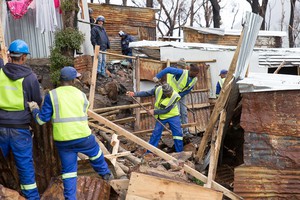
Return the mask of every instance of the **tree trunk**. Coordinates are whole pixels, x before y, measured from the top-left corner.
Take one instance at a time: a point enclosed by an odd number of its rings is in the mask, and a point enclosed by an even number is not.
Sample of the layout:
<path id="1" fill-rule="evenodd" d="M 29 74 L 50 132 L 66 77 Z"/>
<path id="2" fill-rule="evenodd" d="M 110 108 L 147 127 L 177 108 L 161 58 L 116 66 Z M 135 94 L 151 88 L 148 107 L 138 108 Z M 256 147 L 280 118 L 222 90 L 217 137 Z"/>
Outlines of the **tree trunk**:
<path id="1" fill-rule="evenodd" d="M 258 14 L 259 14 L 259 6 L 260 8 L 259 1 L 257 0 L 253 0 L 252 5 L 251 3 L 252 11 L 253 13 Z"/>
<path id="2" fill-rule="evenodd" d="M 263 19 L 263 21 L 261 26 L 261 30 L 266 30 L 265 17 L 267 7 L 268 3 L 268 0 L 263 0 L 262 2 L 262 6 L 260 7 L 260 11 L 259 13 L 260 15 Z"/>
<path id="3" fill-rule="evenodd" d="M 210 0 L 211 4 L 212 4 L 213 16 L 214 28 L 220 28 L 220 22 L 221 18 L 220 13 L 220 8 L 219 4 L 217 0 Z"/>
<path id="4" fill-rule="evenodd" d="M 295 43 L 294 39 L 293 30 L 294 18 L 295 4 L 296 0 L 290 0 L 291 6 L 290 13 L 290 17 L 288 30 L 289 38 L 289 46 L 290 48 L 294 47 L 294 41 Z"/>
<path id="5" fill-rule="evenodd" d="M 146 7 L 153 8 L 153 0 L 146 0 Z"/>
<path id="6" fill-rule="evenodd" d="M 194 14 L 194 8 L 195 0 L 193 0 L 191 1 L 190 16 L 190 25 L 192 28 L 193 25 L 195 12 Z"/>
<path id="7" fill-rule="evenodd" d="M 105 0 L 106 5 L 107 4 L 110 4 L 110 0 Z"/>
<path id="8" fill-rule="evenodd" d="M 123 3 L 122 4 L 123 6 L 127 6 L 127 0 L 122 0 Z"/>

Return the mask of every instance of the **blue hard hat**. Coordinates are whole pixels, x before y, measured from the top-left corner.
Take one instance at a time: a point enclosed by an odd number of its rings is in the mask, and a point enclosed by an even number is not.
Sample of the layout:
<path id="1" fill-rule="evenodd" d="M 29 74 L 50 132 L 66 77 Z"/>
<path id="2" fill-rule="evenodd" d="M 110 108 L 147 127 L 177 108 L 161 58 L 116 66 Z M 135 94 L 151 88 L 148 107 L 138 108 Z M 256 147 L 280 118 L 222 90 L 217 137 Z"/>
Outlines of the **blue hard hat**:
<path id="1" fill-rule="evenodd" d="M 229 72 L 225 69 L 223 69 L 221 70 L 219 75 L 223 74 L 224 75 L 228 73 Z"/>
<path id="2" fill-rule="evenodd" d="M 22 40 L 18 39 L 19 40 L 14 40 L 10 45 L 8 51 L 9 49 L 10 54 L 30 54 L 29 48 L 26 42 Z"/>
<path id="3" fill-rule="evenodd" d="M 105 22 L 105 17 L 101 15 L 96 18 L 96 23 L 99 21 Z"/>
<path id="4" fill-rule="evenodd" d="M 63 81 L 69 81 L 75 79 L 75 78 L 80 76 L 81 74 L 77 72 L 77 70 L 73 67 L 69 66 L 65 66 L 67 67 L 63 67 L 61 70 L 60 75 L 60 80 Z"/>

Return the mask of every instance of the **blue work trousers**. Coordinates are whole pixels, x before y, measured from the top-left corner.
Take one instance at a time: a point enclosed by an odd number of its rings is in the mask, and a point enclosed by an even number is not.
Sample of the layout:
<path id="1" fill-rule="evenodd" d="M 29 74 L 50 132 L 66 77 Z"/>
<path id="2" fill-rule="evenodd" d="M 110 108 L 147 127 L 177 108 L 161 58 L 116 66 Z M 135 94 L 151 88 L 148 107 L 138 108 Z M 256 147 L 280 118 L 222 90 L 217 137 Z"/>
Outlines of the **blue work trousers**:
<path id="1" fill-rule="evenodd" d="M 18 172 L 19 177 L 21 186 L 21 191 L 24 196 L 29 200 L 36 200 L 40 199 L 38 191 L 36 184 L 35 177 L 34 166 L 32 154 L 32 135 L 29 129 L 24 129 L 8 128 L 0 127 L 0 147 L 4 156 L 6 157 L 11 149 L 12 151 Z"/>
<path id="2" fill-rule="evenodd" d="M 98 64 L 97 73 L 102 75 L 105 76 L 106 74 L 106 54 L 99 53 L 98 58 Z"/>
<path id="3" fill-rule="evenodd" d="M 164 120 L 160 120 L 160 123 L 161 121 L 163 125 L 166 125 L 168 123 L 172 132 L 174 143 L 175 148 L 176 152 L 180 152 L 183 151 L 182 129 L 181 128 L 180 118 L 179 116 L 175 116 Z M 157 147 L 161 137 L 164 127 L 158 122 L 156 122 L 155 127 L 150 139 L 149 143 L 154 146 Z"/>
<path id="4" fill-rule="evenodd" d="M 181 124 L 187 124 L 188 122 L 188 118 L 187 107 L 185 106 L 186 104 L 186 96 L 182 97 L 181 98 L 178 102 L 177 105 L 180 112 L 180 116 Z M 189 133 L 189 129 L 187 126 L 186 128 L 182 128 L 183 134 L 184 135 L 190 134 Z"/>
<path id="5" fill-rule="evenodd" d="M 76 200 L 77 180 L 77 155 L 79 152 L 89 156 L 90 162 L 95 171 L 101 176 L 106 174 L 110 174 L 110 171 L 106 162 L 105 161 L 103 154 L 100 148 L 95 139 L 94 135 L 87 136 L 89 137 L 81 138 L 76 140 L 61 142 L 56 141 L 55 144 L 58 150 L 59 155 L 61 160 L 62 168 L 62 174 L 64 189 L 64 196 L 66 200 Z"/>

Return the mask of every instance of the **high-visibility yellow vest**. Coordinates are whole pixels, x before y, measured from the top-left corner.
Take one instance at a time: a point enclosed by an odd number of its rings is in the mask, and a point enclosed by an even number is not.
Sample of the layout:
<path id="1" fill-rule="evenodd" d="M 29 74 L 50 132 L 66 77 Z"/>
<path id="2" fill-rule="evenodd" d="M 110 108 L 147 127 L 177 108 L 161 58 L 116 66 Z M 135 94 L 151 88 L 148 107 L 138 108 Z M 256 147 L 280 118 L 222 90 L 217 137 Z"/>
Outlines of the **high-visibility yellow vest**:
<path id="1" fill-rule="evenodd" d="M 220 88 L 222 88 L 226 78 L 222 78 L 217 82 L 219 82 Z"/>
<path id="2" fill-rule="evenodd" d="M 76 88 L 72 86 L 62 86 L 50 91 L 50 96 L 53 107 L 52 124 L 53 122 L 53 136 L 55 141 L 66 141 L 73 140 L 86 137 L 90 135 L 91 131 L 88 124 L 87 110 L 89 106 L 89 103 L 85 94 Z"/>
<path id="3" fill-rule="evenodd" d="M 187 70 L 183 70 L 183 72 L 178 81 L 176 80 L 175 75 L 171 74 L 167 74 L 167 83 L 177 92 L 183 92 L 189 89 L 195 85 L 197 81 L 197 77 L 194 77 L 191 82 L 187 85 L 188 79 L 189 78 L 188 73 L 189 71 Z"/>
<path id="4" fill-rule="evenodd" d="M 174 104 L 173 108 L 169 112 L 165 114 L 155 115 L 155 117 L 160 119 L 162 120 L 170 118 L 179 115 L 179 110 L 176 102 L 180 100 L 181 97 L 180 96 L 177 92 L 173 90 L 172 96 L 170 97 L 171 98 L 167 97 L 163 99 L 162 98 L 163 95 L 162 86 L 160 86 L 156 88 L 155 93 L 155 106 L 154 104 L 155 109 L 165 109 Z"/>
<path id="5" fill-rule="evenodd" d="M 13 80 L 9 79 L 3 71 L 4 70 L 0 69 L 0 109 L 8 111 L 20 111 L 25 110 L 24 101 L 24 95 L 22 83 L 23 83 L 24 78 L 16 79 L 18 80 Z"/>

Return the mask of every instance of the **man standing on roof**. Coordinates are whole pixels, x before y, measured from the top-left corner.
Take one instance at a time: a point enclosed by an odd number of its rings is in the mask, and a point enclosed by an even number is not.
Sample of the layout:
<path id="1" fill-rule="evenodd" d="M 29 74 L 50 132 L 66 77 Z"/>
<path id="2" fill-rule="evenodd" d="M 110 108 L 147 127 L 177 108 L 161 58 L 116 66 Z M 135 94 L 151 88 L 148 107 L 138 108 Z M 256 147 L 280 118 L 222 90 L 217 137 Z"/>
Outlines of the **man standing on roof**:
<path id="1" fill-rule="evenodd" d="M 129 43 L 132 42 L 133 42 L 133 40 L 132 36 L 129 35 L 121 30 L 120 32 L 119 30 L 119 35 L 121 38 L 121 45 L 122 53 L 123 55 L 132 56 L 132 48 L 129 48 Z M 126 59 L 131 63 L 132 63 L 132 59 Z"/>
<path id="2" fill-rule="evenodd" d="M 25 66 L 25 63 L 27 59 L 27 55 L 30 54 L 28 45 L 22 40 L 14 40 L 9 47 L 9 55 L 11 58 L 11 62 L 9 62 L 4 66 L 0 68 L 0 148 L 5 157 L 7 156 L 10 150 L 12 151 L 17 168 L 21 186 L 21 191 L 25 198 L 31 200 L 35 200 L 40 199 L 35 179 L 35 174 L 32 153 L 32 148 L 33 144 L 32 140 L 33 136 L 29 128 L 30 123 L 32 118 L 31 117 L 30 110 L 26 102 L 29 101 L 34 101 L 41 105 L 42 100 L 41 96 L 39 83 L 36 76 L 29 67 Z"/>
<path id="3" fill-rule="evenodd" d="M 221 90 L 226 78 L 228 71 L 226 69 L 222 69 L 220 72 L 219 76 L 221 77 L 216 86 L 216 97 L 218 98 L 220 94 Z"/>
<path id="4" fill-rule="evenodd" d="M 105 18 L 101 15 L 96 18 L 96 24 L 98 24 L 94 26 L 91 31 L 91 42 L 94 48 L 95 48 L 95 45 L 99 45 L 100 47 L 100 51 L 105 51 L 108 49 L 110 49 L 110 42 L 105 29 L 103 26 L 105 21 Z M 106 54 L 102 53 L 99 53 L 98 60 L 98 66 L 97 71 L 98 75 L 105 77 L 108 77 L 106 73 Z"/>
<path id="5" fill-rule="evenodd" d="M 89 103 L 85 94 L 73 86 L 75 79 L 81 74 L 78 74 L 75 68 L 69 66 L 62 68 L 60 76 L 61 86 L 49 92 L 45 97 L 41 111 L 35 102 L 28 102 L 33 115 L 37 123 L 41 125 L 51 120 L 52 120 L 54 141 L 60 157 L 62 168 L 62 176 L 64 188 L 64 195 L 65 199 L 72 200 L 76 200 L 77 176 L 77 155 L 79 152 L 89 156 L 90 162 L 95 171 L 105 180 L 111 179 L 111 173 L 104 159 L 104 156 L 91 131 L 88 125 L 88 121 L 87 112 Z"/>
<path id="6" fill-rule="evenodd" d="M 199 72 L 199 68 L 197 65 L 193 64 L 190 65 L 190 70 L 184 68 L 186 68 L 186 64 L 184 59 L 182 58 L 177 62 L 177 66 L 180 66 L 181 68 L 168 67 L 164 69 L 156 75 L 153 79 L 153 80 L 156 84 L 164 75 L 167 75 L 167 83 L 169 83 L 172 88 L 181 96 L 181 98 L 178 104 L 179 110 L 180 108 L 181 122 L 182 124 L 186 124 L 188 121 L 186 102 L 185 94 L 186 96 L 193 88 L 197 81 L 197 76 Z M 185 136 L 189 136 L 189 132 L 188 128 L 183 128 L 183 135 Z"/>
<path id="7" fill-rule="evenodd" d="M 179 112 L 178 108 L 177 103 L 180 99 L 180 95 L 168 84 L 165 84 L 149 91 L 131 92 L 127 92 L 127 95 L 133 97 L 142 97 L 155 96 L 155 102 L 154 109 L 148 111 L 150 115 L 153 115 L 164 125 L 168 123 L 172 132 L 174 143 L 175 149 L 177 153 L 183 151 L 183 142 L 181 126 Z M 154 146 L 157 147 L 161 137 L 164 127 L 158 122 L 156 122 L 155 127 L 150 139 L 149 143 Z"/>

